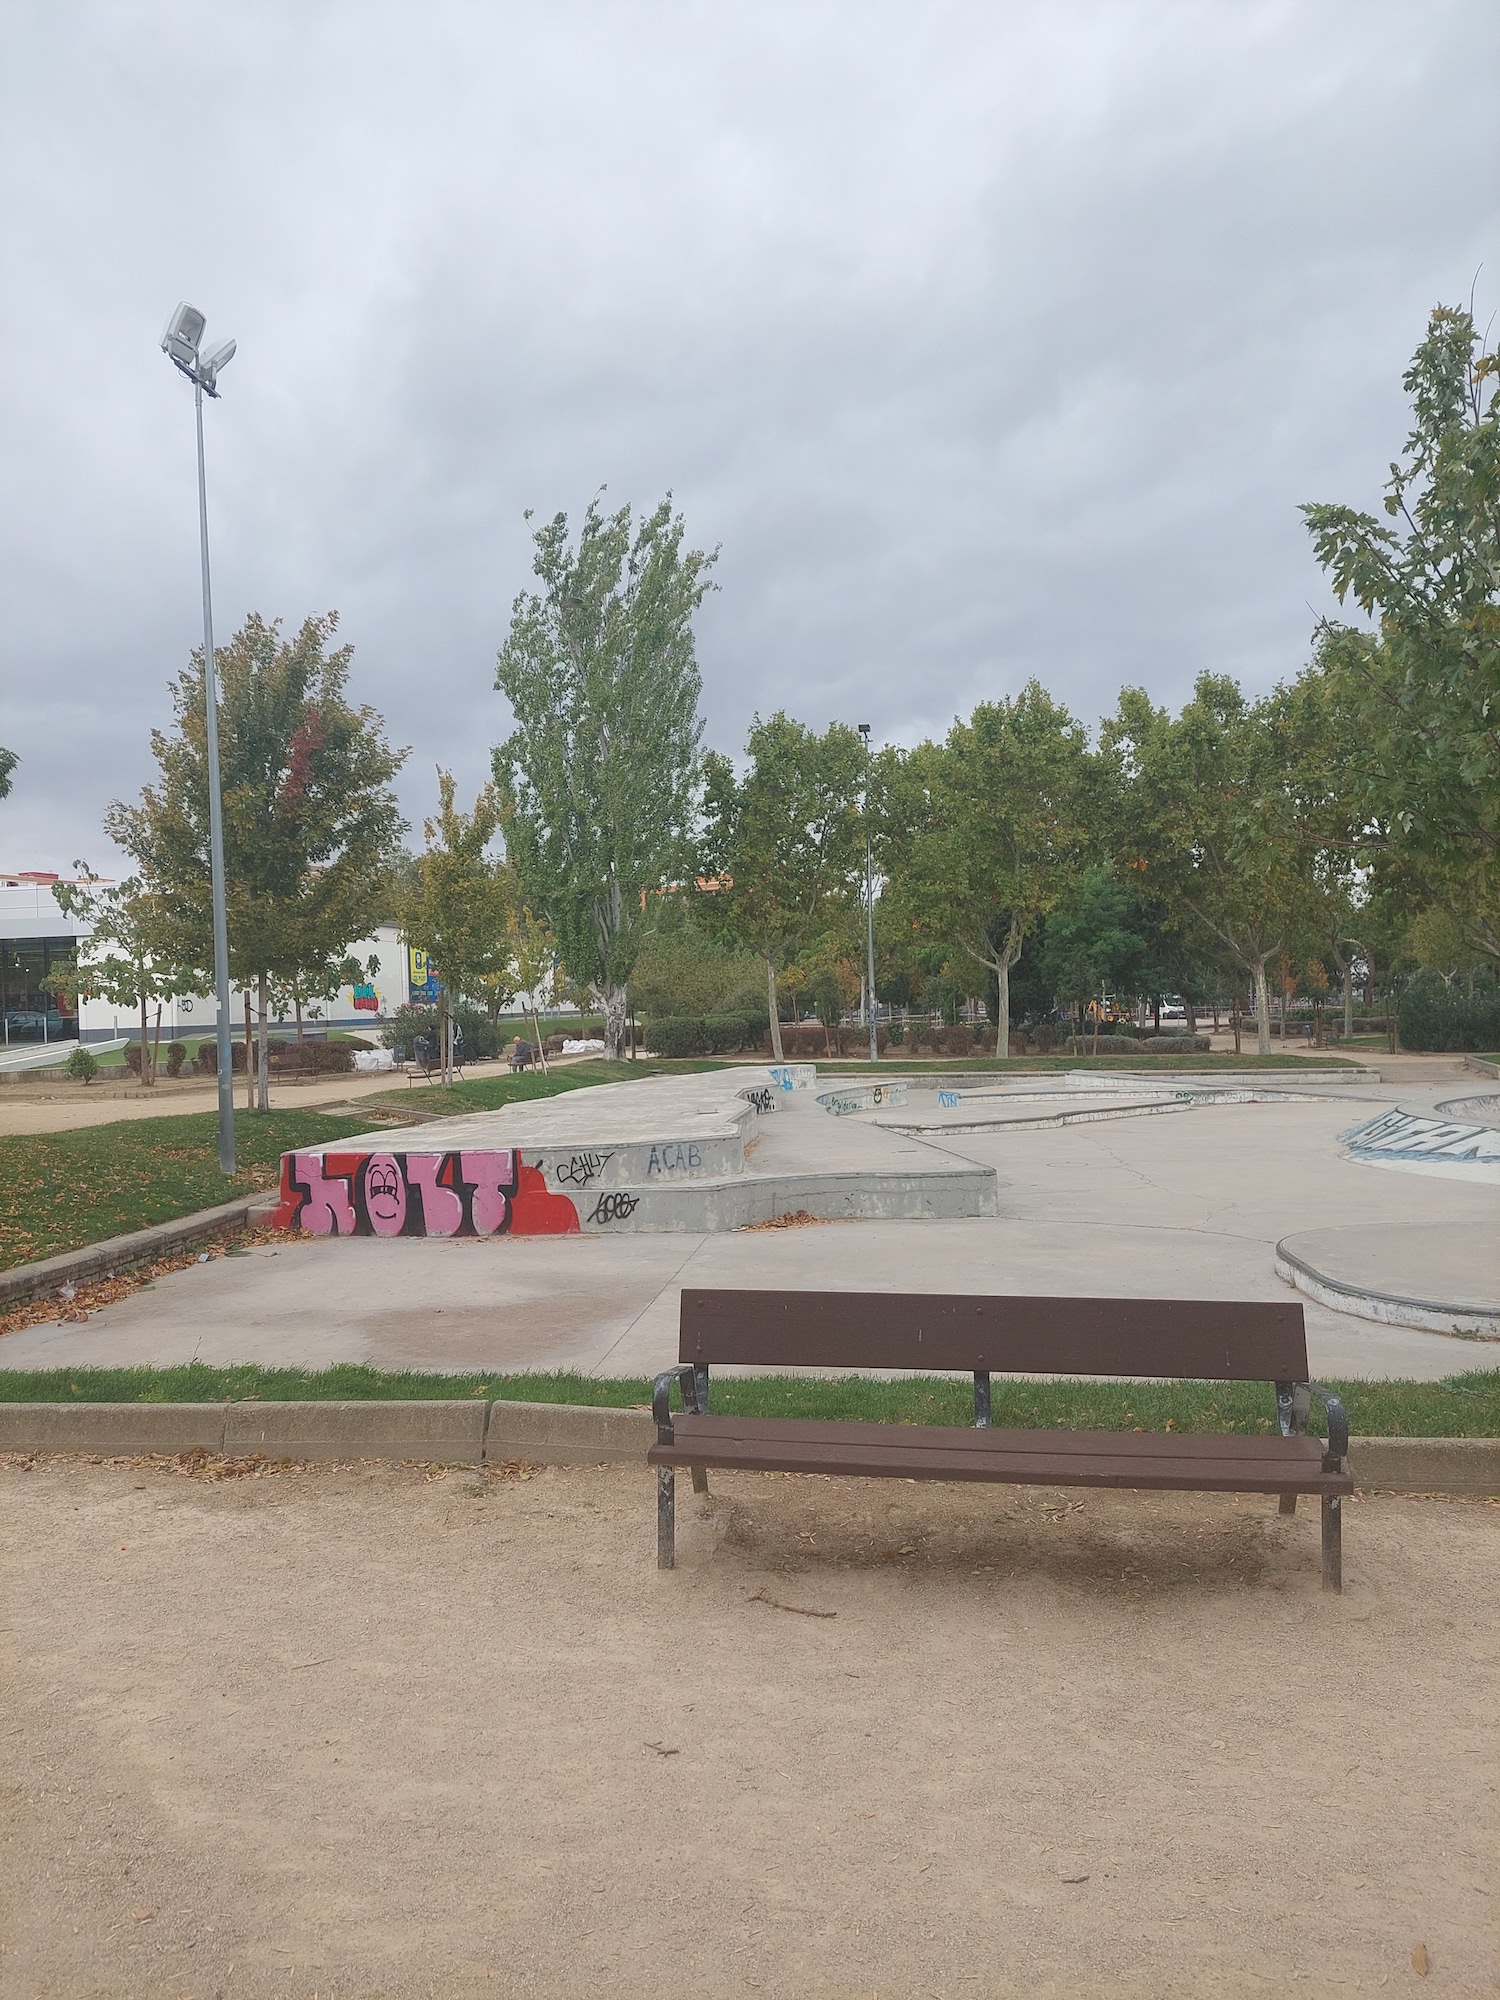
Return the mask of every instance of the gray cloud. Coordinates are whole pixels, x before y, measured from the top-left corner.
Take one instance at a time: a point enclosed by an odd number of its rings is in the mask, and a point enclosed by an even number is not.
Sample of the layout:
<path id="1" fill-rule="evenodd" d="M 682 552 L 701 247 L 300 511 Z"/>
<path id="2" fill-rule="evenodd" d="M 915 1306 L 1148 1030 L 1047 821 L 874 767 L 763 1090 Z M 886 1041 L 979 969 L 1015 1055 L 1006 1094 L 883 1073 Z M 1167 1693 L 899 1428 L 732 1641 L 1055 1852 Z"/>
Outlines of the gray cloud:
<path id="1" fill-rule="evenodd" d="M 361 689 L 413 751 L 403 795 L 418 820 L 440 761 L 472 789 L 506 723 L 492 662 L 530 558 L 523 509 L 580 511 L 596 488 L 647 505 L 671 487 L 697 541 L 724 549 L 699 633 L 709 740 L 736 749 L 753 709 L 873 722 L 878 736 L 910 740 L 1035 673 L 1090 720 L 1131 680 L 1174 702 L 1207 665 L 1263 688 L 1298 668 L 1324 592 L 1295 509 L 1306 498 L 1374 501 L 1405 426 L 1399 376 L 1435 300 L 1495 296 L 1500 16 L 1486 0 L 1324 0 L 1324 4 L 759 5 L 300 5 L 48 4 L 0 19 L 0 248 L 7 272 L 0 391 L 9 476 L 0 516 L 5 593 L 0 734 L 24 759 L 0 816 L 0 862 L 34 867 L 107 856 L 100 811 L 150 777 L 147 735 L 198 629 L 191 397 L 155 347 L 170 306 L 188 296 L 241 345 L 208 424 L 217 624 L 338 607 Z"/>

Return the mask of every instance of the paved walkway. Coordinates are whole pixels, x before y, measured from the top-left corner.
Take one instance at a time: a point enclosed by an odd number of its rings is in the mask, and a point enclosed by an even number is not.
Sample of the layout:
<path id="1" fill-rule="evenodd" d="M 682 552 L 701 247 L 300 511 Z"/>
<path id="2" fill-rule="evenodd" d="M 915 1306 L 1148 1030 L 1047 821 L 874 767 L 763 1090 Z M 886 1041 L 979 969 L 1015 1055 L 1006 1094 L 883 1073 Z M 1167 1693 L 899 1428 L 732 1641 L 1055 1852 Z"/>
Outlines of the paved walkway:
<path id="1" fill-rule="evenodd" d="M 1298 1230 L 1431 1221 L 1470 1226 L 1477 1246 L 1493 1238 L 1498 1205 L 1494 1189 L 1378 1171 L 1340 1157 L 1336 1140 L 1365 1102 L 1392 1101 L 1389 1086 L 1368 1086 L 1315 1101 L 1203 1106 L 1177 1115 L 1041 1130 L 954 1135 L 943 1142 L 948 1155 L 995 1167 L 1001 1184 L 998 1219 L 837 1223 L 791 1230 L 609 1238 L 296 1240 L 177 1273 L 78 1324 L 33 1326 L 0 1340 L 0 1367 L 246 1362 L 313 1367 L 354 1360 L 388 1369 L 493 1370 L 572 1368 L 636 1376 L 675 1360 L 677 1300 L 682 1285 L 1285 1299 L 1290 1293 L 1274 1271 L 1275 1243 Z M 1495 1346 L 1352 1318 L 1305 1300 L 1313 1369 L 1321 1375 L 1438 1377 L 1487 1365 L 1500 1356 Z"/>

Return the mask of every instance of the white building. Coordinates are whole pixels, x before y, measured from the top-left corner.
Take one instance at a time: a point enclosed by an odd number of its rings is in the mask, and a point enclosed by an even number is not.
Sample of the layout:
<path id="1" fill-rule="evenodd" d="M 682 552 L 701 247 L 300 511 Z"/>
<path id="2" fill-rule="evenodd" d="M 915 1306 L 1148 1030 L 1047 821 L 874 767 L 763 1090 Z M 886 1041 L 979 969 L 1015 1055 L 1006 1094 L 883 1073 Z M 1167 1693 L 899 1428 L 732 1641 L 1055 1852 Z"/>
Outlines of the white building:
<path id="1" fill-rule="evenodd" d="M 139 1015 L 105 1000 L 85 999 L 75 1013 L 71 1001 L 47 987 L 48 969 L 73 960 L 90 927 L 61 911 L 52 892 L 60 877 L 43 871 L 0 872 L 0 1003 L 5 1043 L 60 1040 L 98 1041 L 139 1032 Z M 342 987 L 334 1000 L 304 1011 L 304 1024 L 318 1033 L 329 1027 L 372 1030 L 412 998 L 426 996 L 429 977 L 424 955 L 408 951 L 396 926 L 379 926 L 372 936 L 350 946 L 348 955 L 364 965 L 373 958 L 377 969 L 358 985 Z M 212 993 L 181 996 L 162 1005 L 161 1040 L 213 1035 L 218 1017 Z M 232 1023 L 242 1031 L 246 996 L 239 990 L 231 995 Z"/>

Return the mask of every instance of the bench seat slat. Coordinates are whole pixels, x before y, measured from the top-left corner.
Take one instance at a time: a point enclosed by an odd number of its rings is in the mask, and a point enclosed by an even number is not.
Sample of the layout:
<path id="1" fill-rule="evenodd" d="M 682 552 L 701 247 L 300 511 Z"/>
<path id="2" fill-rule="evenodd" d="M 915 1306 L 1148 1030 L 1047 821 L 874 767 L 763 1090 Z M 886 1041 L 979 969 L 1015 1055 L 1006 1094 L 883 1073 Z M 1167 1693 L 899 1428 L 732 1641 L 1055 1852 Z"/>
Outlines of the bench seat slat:
<path id="1" fill-rule="evenodd" d="M 1317 1436 L 1284 1437 L 1278 1434 L 1181 1433 L 975 1428 L 957 1425 L 874 1424 L 858 1420 L 809 1420 L 684 1413 L 673 1417 L 677 1444 L 697 1439 L 832 1444 L 852 1443 L 884 1448 L 1005 1451 L 1014 1449 L 1060 1455 L 1159 1456 L 1164 1448 L 1176 1459 L 1241 1460 L 1283 1466 L 1305 1460 L 1318 1468 L 1324 1448 Z"/>
<path id="2" fill-rule="evenodd" d="M 1280 1460 L 1226 1453 L 1219 1457 L 1174 1451 L 1175 1437 L 1158 1435 L 1156 1452 L 1130 1451 L 1057 1452 L 1046 1434 L 1031 1434 L 1031 1442 L 997 1449 L 977 1442 L 968 1449 L 934 1448 L 904 1442 L 815 1442 L 809 1439 L 733 1436 L 711 1439 L 701 1432 L 694 1438 L 682 1436 L 671 1446 L 655 1444 L 648 1453 L 648 1462 L 660 1466 L 706 1466 L 722 1469 L 1004 1483 L 1214 1491 L 1348 1493 L 1354 1489 L 1348 1473 L 1322 1473 L 1319 1459 L 1292 1448 Z M 1278 1440 L 1293 1448 L 1305 1440 Z"/>

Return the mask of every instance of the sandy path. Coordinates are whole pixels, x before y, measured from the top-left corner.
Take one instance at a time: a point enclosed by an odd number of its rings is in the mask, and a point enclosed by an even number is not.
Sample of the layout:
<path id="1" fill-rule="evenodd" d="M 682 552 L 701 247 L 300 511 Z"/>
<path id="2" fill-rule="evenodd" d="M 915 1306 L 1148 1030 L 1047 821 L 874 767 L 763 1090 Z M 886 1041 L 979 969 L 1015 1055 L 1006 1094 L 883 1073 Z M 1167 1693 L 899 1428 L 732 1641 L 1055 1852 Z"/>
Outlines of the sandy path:
<path id="1" fill-rule="evenodd" d="M 1279 1521 L 1262 1499 L 1044 1493 L 726 1475 L 706 1504 L 682 1493 L 679 1570 L 653 1569 L 651 1480 L 645 1469 L 550 1470 L 525 1481 L 387 1468 L 292 1470 L 215 1483 L 150 1464 L 0 1464 L 8 1713 L 0 1892 L 4 1995 L 536 1995 L 1222 1995 L 1332 1988 L 1492 1992 L 1498 1715 L 1494 1606 L 1500 1506 L 1369 1499 L 1349 1505 L 1344 1599 L 1319 1594 L 1314 1520 Z M 1418 1943 L 1430 1953 L 1430 1987 L 1410 1970 Z"/>

